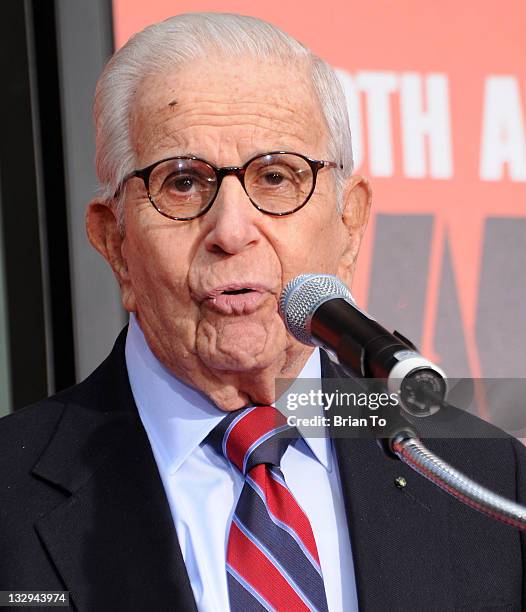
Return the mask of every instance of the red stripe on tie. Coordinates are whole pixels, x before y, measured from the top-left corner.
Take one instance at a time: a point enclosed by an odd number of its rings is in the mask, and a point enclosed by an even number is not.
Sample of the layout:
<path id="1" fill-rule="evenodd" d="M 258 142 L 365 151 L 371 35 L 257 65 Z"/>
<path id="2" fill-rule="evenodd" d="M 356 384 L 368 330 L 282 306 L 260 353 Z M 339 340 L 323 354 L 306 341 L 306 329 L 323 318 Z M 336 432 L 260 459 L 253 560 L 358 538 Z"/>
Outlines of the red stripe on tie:
<path id="1" fill-rule="evenodd" d="M 265 494 L 267 507 L 271 514 L 294 530 L 302 541 L 306 548 L 319 565 L 320 563 L 317 548 L 309 520 L 289 490 L 270 476 L 264 465 L 258 465 L 251 470 L 249 475 L 259 486 Z"/>
<path id="2" fill-rule="evenodd" d="M 283 576 L 273 564 L 259 549 L 255 544 L 240 531 L 236 524 L 232 523 L 230 530 L 227 557 L 228 562 L 238 574 L 244 578 L 275 610 L 286 612 L 309 612 L 308 608 Z"/>
<path id="3" fill-rule="evenodd" d="M 286 419 L 278 410 L 271 406 L 259 406 L 249 412 L 235 424 L 228 436 L 226 444 L 226 453 L 230 461 L 236 465 L 238 469 L 242 472 L 244 458 L 251 445 L 264 435 L 280 426 L 286 424 Z"/>

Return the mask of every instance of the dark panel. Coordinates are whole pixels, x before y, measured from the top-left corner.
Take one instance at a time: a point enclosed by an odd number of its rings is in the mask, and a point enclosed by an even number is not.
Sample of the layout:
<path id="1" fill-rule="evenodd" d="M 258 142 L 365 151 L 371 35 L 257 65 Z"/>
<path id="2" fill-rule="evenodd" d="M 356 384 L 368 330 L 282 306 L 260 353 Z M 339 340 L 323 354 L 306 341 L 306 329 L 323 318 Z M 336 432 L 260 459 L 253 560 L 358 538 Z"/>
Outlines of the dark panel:
<path id="1" fill-rule="evenodd" d="M 33 0 L 32 4 L 34 29 L 33 29 L 40 125 L 42 191 L 47 237 L 47 255 L 48 261 L 50 317 L 51 321 L 53 373 L 54 390 L 58 391 L 75 384 L 75 361 L 73 335 L 67 215 L 64 176 L 64 162 L 62 140 L 61 109 L 58 68 L 55 13 L 54 1 Z"/>
<path id="2" fill-rule="evenodd" d="M 429 255 L 432 232 L 433 217 L 429 215 L 388 215 L 380 214 L 376 218 L 374 249 L 368 304 L 368 310 L 383 325 L 390 329 L 398 330 L 418 346 L 421 342 L 428 277 Z"/>
<path id="3" fill-rule="evenodd" d="M 462 378 L 471 376 L 468 362 L 458 296 L 458 290 L 455 282 L 449 240 L 446 235 L 439 292 L 436 325 L 434 336 L 434 348 L 440 359 L 438 363 L 445 371 L 450 378 Z"/>
<path id="4" fill-rule="evenodd" d="M 526 327 L 525 323 L 526 287 L 526 218 L 488 218 L 486 222 L 483 249 L 482 267 L 480 279 L 479 302 L 476 329 L 479 356 L 483 377 L 526 377 Z"/>
<path id="5" fill-rule="evenodd" d="M 30 87 L 30 67 L 28 56 L 26 17 L 27 3 L 13 0 L 2 3 L 2 17 L 0 21 L 0 38 L 3 47 L 0 56 L 2 80 L 2 94 L 0 98 L 0 115 L 2 119 L 2 137 L 0 141 L 0 169 L 2 196 L 1 200 L 4 236 L 6 289 L 13 404 L 16 409 L 47 395 L 46 347 L 43 285 L 36 168 L 35 164 Z"/>

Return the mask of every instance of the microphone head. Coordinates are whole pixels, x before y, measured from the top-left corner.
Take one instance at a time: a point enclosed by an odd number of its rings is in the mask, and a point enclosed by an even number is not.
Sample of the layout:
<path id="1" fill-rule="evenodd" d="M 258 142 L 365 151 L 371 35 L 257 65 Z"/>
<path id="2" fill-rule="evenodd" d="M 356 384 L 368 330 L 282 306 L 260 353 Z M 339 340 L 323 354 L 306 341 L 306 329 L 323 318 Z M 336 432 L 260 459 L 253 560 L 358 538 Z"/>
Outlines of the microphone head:
<path id="1" fill-rule="evenodd" d="M 285 323 L 287 330 L 299 341 L 306 345 L 317 346 L 311 335 L 311 320 L 319 306 L 330 299 L 341 298 L 354 305 L 355 301 L 346 285 L 337 276 L 326 274 L 302 274 L 290 281 L 283 290 L 280 298 L 279 311 Z"/>

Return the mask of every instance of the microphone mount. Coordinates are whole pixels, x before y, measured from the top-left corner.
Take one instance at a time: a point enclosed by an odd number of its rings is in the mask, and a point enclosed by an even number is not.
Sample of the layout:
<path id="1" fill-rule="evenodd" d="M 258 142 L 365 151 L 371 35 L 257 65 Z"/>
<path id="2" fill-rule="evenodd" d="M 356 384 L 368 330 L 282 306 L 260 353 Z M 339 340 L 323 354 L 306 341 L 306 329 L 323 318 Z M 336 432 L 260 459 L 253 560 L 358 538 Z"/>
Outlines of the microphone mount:
<path id="1" fill-rule="evenodd" d="M 288 330 L 298 341 L 311 346 L 320 346 L 352 376 L 380 378 L 389 391 L 398 393 L 403 409 L 412 416 L 427 417 L 437 412 L 442 406 L 446 406 L 447 378 L 442 370 L 419 354 L 413 344 L 397 332 L 390 334 L 365 312 L 358 308 L 348 288 L 335 276 L 323 274 L 307 274 L 296 277 L 283 290 L 280 300 L 280 313 Z M 413 425 L 400 413 L 390 415 L 388 430 L 376 432 L 380 445 L 389 457 L 398 459 L 460 501 L 492 518 L 526 532 L 526 507 L 505 498 L 480 485 L 433 453 L 422 443 Z"/>

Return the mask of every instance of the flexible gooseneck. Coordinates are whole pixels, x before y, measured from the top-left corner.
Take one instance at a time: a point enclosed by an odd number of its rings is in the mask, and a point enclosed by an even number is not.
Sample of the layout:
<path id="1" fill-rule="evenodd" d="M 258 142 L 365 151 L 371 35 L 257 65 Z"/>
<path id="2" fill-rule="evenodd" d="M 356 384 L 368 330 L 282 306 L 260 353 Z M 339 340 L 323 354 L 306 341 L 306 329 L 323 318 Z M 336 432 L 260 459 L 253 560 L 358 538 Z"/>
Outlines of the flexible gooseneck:
<path id="1" fill-rule="evenodd" d="M 505 498 L 484 487 L 451 466 L 431 451 L 417 437 L 408 437 L 402 433 L 394 437 L 390 445 L 392 451 L 398 458 L 420 474 L 460 501 L 492 518 L 522 530 L 526 530 L 526 507 Z"/>

